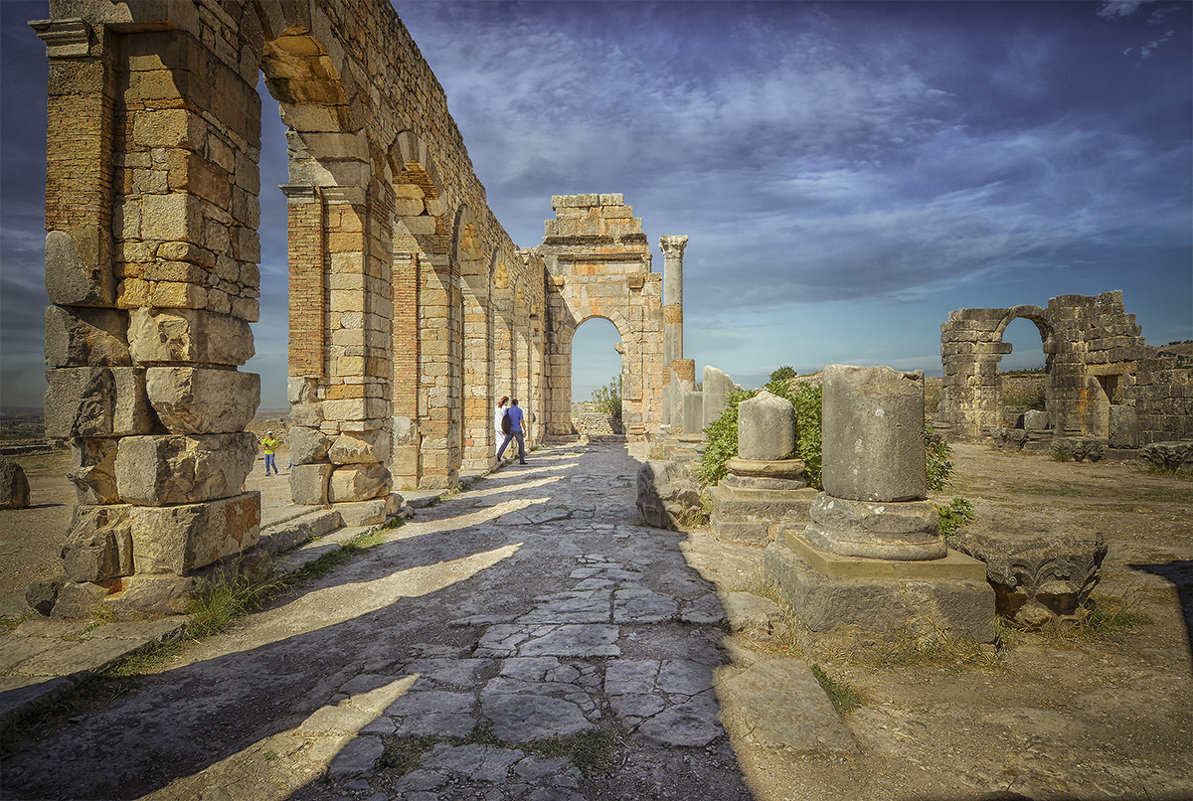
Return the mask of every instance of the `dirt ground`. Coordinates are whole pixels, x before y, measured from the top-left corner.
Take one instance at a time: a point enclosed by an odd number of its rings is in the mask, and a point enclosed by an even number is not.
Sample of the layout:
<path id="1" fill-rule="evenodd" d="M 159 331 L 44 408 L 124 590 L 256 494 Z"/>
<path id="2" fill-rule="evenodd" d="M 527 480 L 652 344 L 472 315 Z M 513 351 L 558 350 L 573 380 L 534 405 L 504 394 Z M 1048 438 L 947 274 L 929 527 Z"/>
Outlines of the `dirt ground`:
<path id="1" fill-rule="evenodd" d="M 814 647 L 801 646 L 800 637 L 736 634 L 729 637 L 728 648 L 791 654 L 818 664 L 828 676 L 860 695 L 861 704 L 842 719 L 859 746 L 853 755 L 799 754 L 752 747 L 748 741 L 732 743 L 755 801 L 793 801 L 797 799 L 1193 799 L 1193 673 L 1188 634 L 1193 625 L 1193 480 L 1152 475 L 1133 462 L 1061 463 L 1039 455 L 1009 455 L 981 446 L 957 445 L 953 449 L 954 483 L 938 500 L 961 496 L 973 501 L 978 516 L 1010 516 L 1039 522 L 1056 530 L 1101 531 L 1110 546 L 1096 597 L 1102 609 L 1126 609 L 1125 626 L 1088 627 L 1069 633 L 1027 633 L 1004 628 L 997 648 L 859 653 L 824 642 Z M 31 481 L 34 509 L 0 512 L 0 596 L 9 600 L 0 615 L 8 614 L 30 578 L 57 567 L 57 553 L 68 524 L 73 491 L 63 477 L 69 457 L 60 452 L 20 459 Z M 690 539 L 689 560 L 724 591 L 760 591 L 761 553 L 755 549 L 722 545 L 697 532 Z"/>
<path id="2" fill-rule="evenodd" d="M 954 484 L 933 500 L 970 499 L 978 517 L 1011 516 L 1059 530 L 1102 532 L 1110 548 L 1094 595 L 1103 610 L 1124 611 L 1122 627 L 1093 625 L 1059 632 L 1029 633 L 1003 627 L 996 648 L 849 652 L 826 641 L 801 648 L 800 639 L 734 637 L 747 648 L 790 651 L 820 665 L 828 676 L 860 694 L 863 703 L 842 717 L 860 747 L 857 755 L 836 757 L 787 755 L 734 745 L 757 801 L 878 798 L 1193 799 L 1193 679 L 1189 633 L 1193 626 L 1193 480 L 1149 474 L 1135 462 L 1061 463 L 1043 455 L 1005 454 L 984 446 L 954 445 Z M 713 559 L 696 558 L 702 571 L 729 589 L 749 589 L 758 582 L 757 555 L 721 546 Z"/>

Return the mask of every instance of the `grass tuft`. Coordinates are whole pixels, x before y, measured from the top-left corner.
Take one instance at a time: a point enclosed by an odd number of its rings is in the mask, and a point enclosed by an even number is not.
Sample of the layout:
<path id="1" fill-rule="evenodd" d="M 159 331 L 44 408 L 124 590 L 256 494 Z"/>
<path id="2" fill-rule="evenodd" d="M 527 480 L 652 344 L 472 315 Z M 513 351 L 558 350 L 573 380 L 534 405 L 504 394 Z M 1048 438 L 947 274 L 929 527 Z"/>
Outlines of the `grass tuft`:
<path id="1" fill-rule="evenodd" d="M 816 663 L 812 663 L 811 668 L 813 674 L 838 713 L 842 715 L 847 714 L 864 703 L 864 697 L 861 692 L 852 688 L 847 685 L 832 678 Z"/>

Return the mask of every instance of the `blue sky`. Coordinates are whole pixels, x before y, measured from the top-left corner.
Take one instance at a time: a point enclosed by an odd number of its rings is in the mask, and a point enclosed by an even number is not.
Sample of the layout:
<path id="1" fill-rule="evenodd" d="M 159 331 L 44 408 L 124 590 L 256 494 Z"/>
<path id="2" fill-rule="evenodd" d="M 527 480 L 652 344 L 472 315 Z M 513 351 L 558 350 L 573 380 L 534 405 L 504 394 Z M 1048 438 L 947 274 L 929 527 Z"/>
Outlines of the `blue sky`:
<path id="1" fill-rule="evenodd" d="M 1183 2 L 597 3 L 398 2 L 393 3 L 439 79 L 495 214 L 519 246 L 539 244 L 553 194 L 620 192 L 642 219 L 660 271 L 659 235 L 685 233 L 685 356 L 726 370 L 744 385 L 758 385 L 780 364 L 809 372 L 829 363 L 882 364 L 940 374 L 939 327 L 953 308 L 1045 304 L 1051 296 L 1121 290 L 1150 344 L 1193 338 L 1193 5 Z M 41 204 L 44 134 L 45 50 L 24 21 L 45 16 L 44 4 L 2 2 L 0 206 L 0 402 L 36 406 L 41 392 Z M 285 319 L 284 210 L 276 185 L 285 182 L 284 143 L 274 104 L 267 102 L 262 163 L 262 322 L 254 326 L 259 355 L 244 369 L 262 372 L 264 407 L 284 406 Z M 581 400 L 619 370 L 612 326 L 594 320 L 577 332 L 574 395 Z M 1015 348 L 1003 367 L 1028 367 L 1044 361 L 1033 326 L 1016 324 L 1007 333 Z"/>

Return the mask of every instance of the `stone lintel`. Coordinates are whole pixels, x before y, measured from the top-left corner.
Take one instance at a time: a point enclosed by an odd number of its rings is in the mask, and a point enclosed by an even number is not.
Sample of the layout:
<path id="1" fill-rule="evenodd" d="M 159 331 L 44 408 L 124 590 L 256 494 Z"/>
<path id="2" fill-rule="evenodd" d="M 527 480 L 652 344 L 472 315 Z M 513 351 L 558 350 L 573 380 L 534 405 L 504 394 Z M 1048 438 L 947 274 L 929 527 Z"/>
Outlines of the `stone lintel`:
<path id="1" fill-rule="evenodd" d="M 1138 372 L 1138 363 L 1137 361 L 1103 364 L 1087 364 L 1085 367 L 1087 374 L 1093 376 L 1126 375 L 1133 374 Z"/>
<path id="2" fill-rule="evenodd" d="M 950 549 L 945 557 L 933 560 L 915 561 L 895 561 L 840 555 L 817 548 L 807 541 L 803 533 L 803 527 L 789 528 L 781 527 L 779 540 L 821 574 L 833 578 L 872 579 L 896 579 L 926 581 L 944 579 L 974 581 L 986 581 L 986 563 Z"/>
<path id="3" fill-rule="evenodd" d="M 365 188 L 358 186 L 321 186 L 320 193 L 326 203 L 343 203 L 363 206 L 366 201 Z"/>
<path id="4" fill-rule="evenodd" d="M 285 196 L 288 204 L 297 204 L 314 203 L 319 200 L 318 187 L 309 185 L 279 185 L 279 188 Z"/>

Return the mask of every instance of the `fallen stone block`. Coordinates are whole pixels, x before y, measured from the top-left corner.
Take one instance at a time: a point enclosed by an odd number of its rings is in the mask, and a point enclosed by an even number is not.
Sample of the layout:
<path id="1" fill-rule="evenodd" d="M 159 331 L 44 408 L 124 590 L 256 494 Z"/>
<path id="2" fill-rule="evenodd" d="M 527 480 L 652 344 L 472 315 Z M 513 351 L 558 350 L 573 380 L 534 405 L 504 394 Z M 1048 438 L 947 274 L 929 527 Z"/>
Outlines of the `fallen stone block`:
<path id="1" fill-rule="evenodd" d="M 1175 440 L 1151 443 L 1143 447 L 1140 451 L 1141 458 L 1150 463 L 1160 470 L 1193 473 L 1193 440 Z"/>
<path id="2" fill-rule="evenodd" d="M 229 434 L 197 435 L 159 435 L 128 437 L 121 440 L 115 463 L 118 492 L 122 500 L 145 506 L 160 506 L 226 498 L 241 493 L 247 475 L 256 457 L 257 447 L 255 436 L 249 431 Z"/>
<path id="3" fill-rule="evenodd" d="M 16 461 L 0 456 L 0 509 L 12 509 L 29 507 L 30 502 L 30 485 L 22 467 Z"/>
<path id="4" fill-rule="evenodd" d="M 690 463 L 684 462 L 653 460 L 644 463 L 638 472 L 636 481 L 637 491 L 636 506 L 645 524 L 658 528 L 675 529 L 683 516 L 701 510 L 701 488 L 692 475 Z"/>
<path id="5" fill-rule="evenodd" d="M 985 563 L 987 580 L 994 590 L 998 614 L 1026 628 L 1035 628 L 1055 618 L 1070 618 L 1079 613 L 1100 580 L 1102 563 L 1108 549 L 1101 534 L 1073 534 L 1004 521 L 983 521 L 964 527 L 949 540 L 952 547 Z"/>
<path id="6" fill-rule="evenodd" d="M 194 434 L 216 434 L 242 431 L 255 414 L 260 398 L 260 379 L 257 374 L 226 370 L 189 367 L 151 367 L 146 370 L 146 386 L 150 402 L 162 422 L 171 433 Z"/>

